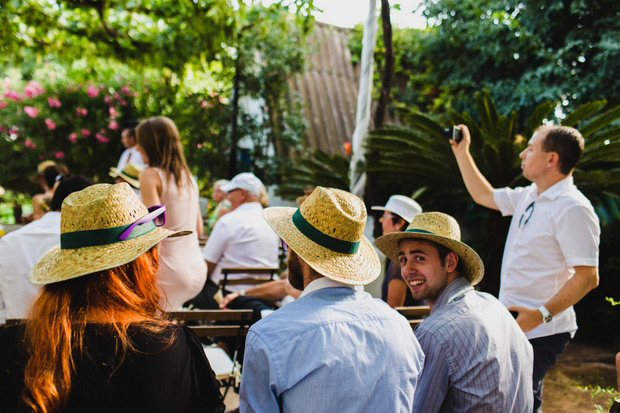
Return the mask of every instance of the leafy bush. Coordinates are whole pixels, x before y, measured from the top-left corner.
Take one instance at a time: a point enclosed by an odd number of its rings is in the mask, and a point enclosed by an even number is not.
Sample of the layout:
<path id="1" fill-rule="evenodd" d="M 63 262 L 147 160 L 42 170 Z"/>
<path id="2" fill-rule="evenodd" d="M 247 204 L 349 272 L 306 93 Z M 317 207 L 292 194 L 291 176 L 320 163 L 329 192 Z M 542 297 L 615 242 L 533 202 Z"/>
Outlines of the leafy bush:
<path id="1" fill-rule="evenodd" d="M 22 80 L 18 74 L 3 79 L 0 97 L 0 174 L 3 186 L 21 193 L 37 189 L 26 178 L 31 175 L 41 160 L 50 159 L 67 164 L 70 171 L 91 177 L 96 181 L 107 180 L 108 167 L 115 166 L 123 149 L 119 138 L 122 125 L 129 119 L 137 117 L 133 101 L 136 94 L 131 85 L 119 77 L 103 81 L 77 82 L 56 67 L 49 65 L 36 72 L 31 80 Z"/>

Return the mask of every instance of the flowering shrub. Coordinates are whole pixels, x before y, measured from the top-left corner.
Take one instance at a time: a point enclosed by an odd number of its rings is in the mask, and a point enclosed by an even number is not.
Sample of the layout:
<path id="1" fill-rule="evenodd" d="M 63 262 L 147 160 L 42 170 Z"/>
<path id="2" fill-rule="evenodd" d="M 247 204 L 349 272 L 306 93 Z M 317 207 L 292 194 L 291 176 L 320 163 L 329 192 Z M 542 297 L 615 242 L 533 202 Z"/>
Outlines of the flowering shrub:
<path id="1" fill-rule="evenodd" d="M 102 82 L 78 83 L 50 71 L 35 75 L 35 80 L 26 81 L 6 76 L 0 84 L 0 184 L 6 188 L 21 192 L 37 190 L 27 178 L 33 174 L 40 160 L 50 159 L 66 163 L 71 172 L 87 176 L 97 181 L 109 181 L 108 172 L 110 166 L 116 166 L 123 149 L 120 139 L 120 128 L 126 120 L 137 118 L 133 99 L 137 94 L 130 85 L 119 78 Z"/>

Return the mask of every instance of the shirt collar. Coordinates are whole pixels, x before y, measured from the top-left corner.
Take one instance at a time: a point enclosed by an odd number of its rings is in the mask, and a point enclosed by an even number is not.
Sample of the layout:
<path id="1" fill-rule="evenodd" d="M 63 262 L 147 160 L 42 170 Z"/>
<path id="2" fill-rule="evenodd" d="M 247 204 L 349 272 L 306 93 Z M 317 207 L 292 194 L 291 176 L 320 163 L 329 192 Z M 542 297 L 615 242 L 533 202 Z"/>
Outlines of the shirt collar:
<path id="1" fill-rule="evenodd" d="M 461 276 L 451 282 L 444 290 L 440 295 L 438 299 L 432 308 L 431 313 L 435 312 L 439 308 L 448 303 L 452 301 L 457 297 L 474 288 L 473 287 L 468 280 Z"/>
<path id="2" fill-rule="evenodd" d="M 234 210 L 236 211 L 249 210 L 258 208 L 262 209 L 262 205 L 258 202 L 245 202 L 241 204 Z"/>
<path id="3" fill-rule="evenodd" d="M 334 287 L 338 287 L 355 288 L 355 285 L 347 284 L 332 280 L 326 277 L 321 277 L 309 283 L 304 289 L 300 296 L 300 298 L 310 293 L 321 289 Z"/>
<path id="4" fill-rule="evenodd" d="M 560 195 L 571 188 L 573 185 L 573 176 L 569 176 L 557 182 L 542 193 L 537 197 L 545 197 L 552 201 L 556 199 Z"/>

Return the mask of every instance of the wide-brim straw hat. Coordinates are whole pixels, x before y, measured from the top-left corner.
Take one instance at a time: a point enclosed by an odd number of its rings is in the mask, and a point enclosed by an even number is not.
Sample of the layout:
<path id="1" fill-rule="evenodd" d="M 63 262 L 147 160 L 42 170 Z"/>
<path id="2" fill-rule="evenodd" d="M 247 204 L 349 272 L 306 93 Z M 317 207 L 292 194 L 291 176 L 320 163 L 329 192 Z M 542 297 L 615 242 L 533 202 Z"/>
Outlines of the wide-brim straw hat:
<path id="1" fill-rule="evenodd" d="M 416 215 L 410 224 L 404 232 L 395 232 L 379 237 L 374 241 L 377 248 L 398 265 L 399 242 L 404 239 L 420 239 L 432 241 L 446 247 L 458 255 L 462 266 L 462 275 L 474 286 L 482 280 L 484 273 L 484 265 L 478 254 L 470 247 L 461 241 L 460 227 L 454 218 L 441 212 L 427 212 Z"/>
<path id="2" fill-rule="evenodd" d="M 82 190 L 71 194 L 64 200 L 61 209 L 61 245 L 55 246 L 42 256 L 31 270 L 30 279 L 34 284 L 48 284 L 67 280 L 119 266 L 131 262 L 167 237 L 187 235 L 193 231 L 174 232 L 161 227 L 155 227 L 152 221 L 137 226 L 127 240 L 121 241 L 118 236 L 124 229 L 150 212 L 127 183 L 120 183 L 115 185 L 105 184 L 93 185 Z"/>
<path id="3" fill-rule="evenodd" d="M 379 210 L 388 211 L 398 215 L 403 218 L 409 224 L 416 215 L 422 212 L 422 208 L 416 201 L 409 197 L 402 195 L 391 195 L 385 206 L 372 206 L 371 210 Z"/>
<path id="4" fill-rule="evenodd" d="M 367 211 L 361 199 L 354 195 L 345 191 L 332 188 L 317 187 L 301 205 L 300 208 L 282 207 L 273 207 L 265 209 L 263 213 L 266 220 L 287 245 L 317 272 L 325 277 L 339 282 L 356 285 L 365 285 L 376 279 L 381 271 L 380 260 L 372 244 L 363 234 L 367 218 Z"/>
<path id="5" fill-rule="evenodd" d="M 129 183 L 129 184 L 138 189 L 140 188 L 139 175 L 143 169 L 141 166 L 133 164 L 126 164 L 121 171 L 117 168 L 113 167 L 110 168 L 109 175 L 114 178 L 120 177 Z"/>

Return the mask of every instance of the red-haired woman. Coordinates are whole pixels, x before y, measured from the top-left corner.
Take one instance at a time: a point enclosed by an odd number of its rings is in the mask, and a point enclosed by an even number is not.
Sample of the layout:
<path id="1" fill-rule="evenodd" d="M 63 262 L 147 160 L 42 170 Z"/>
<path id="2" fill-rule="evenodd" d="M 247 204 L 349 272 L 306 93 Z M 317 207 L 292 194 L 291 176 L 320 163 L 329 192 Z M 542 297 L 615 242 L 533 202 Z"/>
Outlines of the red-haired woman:
<path id="1" fill-rule="evenodd" d="M 0 328 L 0 405 L 2 411 L 71 412 L 222 412 L 224 408 L 218 384 L 196 336 L 190 331 L 163 319 L 156 279 L 158 264 L 158 243 L 164 238 L 185 235 L 164 229 L 165 207 L 145 208 L 126 182 L 115 185 L 95 185 L 70 195 L 64 201 L 61 212 L 61 245 L 50 250 L 35 265 L 30 276 L 32 283 L 44 284 L 39 296 L 31 307 L 28 321 L 22 325 Z"/>
<path id="2" fill-rule="evenodd" d="M 150 167 L 140 172 L 139 179 L 142 199 L 148 207 L 161 204 L 166 206 L 168 215 L 167 229 L 174 231 L 185 229 L 195 229 L 198 236 L 202 235 L 203 224 L 198 201 L 198 188 L 186 163 L 178 130 L 173 121 L 166 117 L 159 116 L 142 121 L 136 129 L 138 149 Z M 163 240 L 160 247 L 160 268 L 158 276 L 159 286 L 165 295 L 164 306 L 167 310 L 177 310 L 184 303 L 200 293 L 206 281 L 207 267 L 199 246 L 198 238 L 194 235 L 190 237 Z"/>

